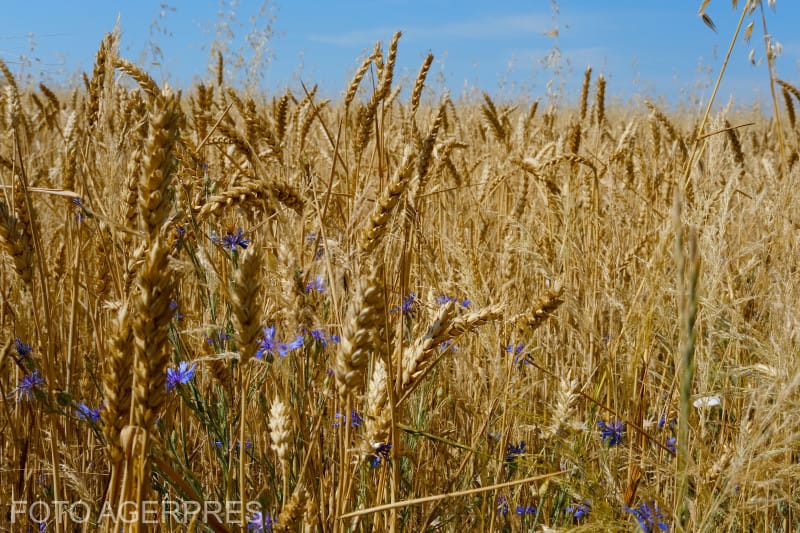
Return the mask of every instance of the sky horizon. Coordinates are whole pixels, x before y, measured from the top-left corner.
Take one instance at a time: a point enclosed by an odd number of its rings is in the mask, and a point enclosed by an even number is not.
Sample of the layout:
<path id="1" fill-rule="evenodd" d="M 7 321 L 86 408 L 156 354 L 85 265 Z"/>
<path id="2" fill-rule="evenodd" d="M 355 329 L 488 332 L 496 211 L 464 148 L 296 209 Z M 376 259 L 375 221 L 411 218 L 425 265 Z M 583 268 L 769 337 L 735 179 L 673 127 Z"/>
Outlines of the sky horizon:
<path id="1" fill-rule="evenodd" d="M 739 17 L 728 0 L 712 0 L 707 10 L 719 32 L 712 31 L 697 14 L 700 1 L 645 5 L 633 0 L 600 3 L 589 1 L 562 2 L 510 0 L 494 6 L 471 0 L 457 3 L 440 0 L 386 0 L 379 2 L 345 0 L 335 3 L 271 1 L 263 13 L 261 1 L 210 0 L 136 3 L 89 0 L 78 13 L 71 4 L 49 1 L 8 6 L 0 27 L 0 56 L 18 76 L 56 85 L 75 83 L 81 71 L 91 72 L 96 50 L 105 33 L 112 30 L 119 16 L 121 35 L 120 54 L 140 64 L 157 79 L 183 88 L 198 80 L 210 80 L 210 44 L 230 30 L 233 34 L 225 60 L 232 61 L 239 46 L 248 55 L 247 36 L 261 42 L 263 83 L 260 90 L 275 91 L 319 83 L 322 95 L 336 99 L 343 94 L 355 70 L 379 39 L 385 48 L 396 30 L 402 30 L 395 79 L 409 87 L 428 51 L 435 57 L 426 85 L 437 92 L 449 89 L 454 98 L 485 91 L 499 98 L 543 98 L 561 87 L 568 102 L 576 99 L 586 66 L 607 77 L 609 97 L 624 100 L 646 96 L 670 104 L 699 105 L 709 96 Z M 754 31 L 749 44 L 739 37 L 716 101 L 723 106 L 732 96 L 738 105 L 766 104 L 770 97 L 760 13 L 756 11 Z M 797 85 L 800 72 L 800 40 L 790 23 L 800 15 L 800 2 L 777 2 L 776 12 L 764 6 L 768 30 L 784 49 L 776 62 L 777 76 Z M 757 67 L 749 62 L 749 51 L 754 50 Z"/>

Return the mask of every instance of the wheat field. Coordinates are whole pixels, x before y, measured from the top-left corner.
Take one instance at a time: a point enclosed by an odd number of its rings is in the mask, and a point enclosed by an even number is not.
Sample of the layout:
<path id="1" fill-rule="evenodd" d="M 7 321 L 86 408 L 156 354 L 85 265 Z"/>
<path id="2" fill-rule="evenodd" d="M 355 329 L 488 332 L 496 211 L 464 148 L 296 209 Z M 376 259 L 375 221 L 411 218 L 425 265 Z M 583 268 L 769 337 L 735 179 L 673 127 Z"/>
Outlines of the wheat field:
<path id="1" fill-rule="evenodd" d="M 577 106 L 556 106 L 543 101 L 461 100 L 424 91 L 431 55 L 406 91 L 393 78 L 400 33 L 367 57 L 339 101 L 322 99 L 313 85 L 280 94 L 249 93 L 226 82 L 221 54 L 216 78 L 179 90 L 157 82 L 142 68 L 120 56 L 113 32 L 102 40 L 92 73 L 69 91 L 22 85 L 2 62 L 0 161 L 0 295 L 0 449 L 0 531 L 541 531 L 799 531 L 800 527 L 800 282 L 798 236 L 800 225 L 800 132 L 793 113 L 800 94 L 790 82 L 778 82 L 781 121 L 731 105 L 702 117 L 652 103 L 606 107 L 604 75 L 587 69 Z"/>

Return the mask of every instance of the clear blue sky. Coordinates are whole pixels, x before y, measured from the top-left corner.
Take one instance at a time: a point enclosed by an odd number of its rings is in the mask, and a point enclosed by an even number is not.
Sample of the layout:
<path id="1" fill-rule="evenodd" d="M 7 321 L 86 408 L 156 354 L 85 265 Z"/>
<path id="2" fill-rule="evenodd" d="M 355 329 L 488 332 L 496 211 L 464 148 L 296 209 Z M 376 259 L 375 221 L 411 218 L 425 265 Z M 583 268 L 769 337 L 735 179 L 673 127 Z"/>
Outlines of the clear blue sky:
<path id="1" fill-rule="evenodd" d="M 396 79 L 413 78 L 428 50 L 437 57 L 428 79 L 431 87 L 449 87 L 455 96 L 475 87 L 504 97 L 519 94 L 544 95 L 554 71 L 541 63 L 557 43 L 561 53 L 561 76 L 570 99 L 575 97 L 586 65 L 607 76 L 609 94 L 624 98 L 639 94 L 659 96 L 670 102 L 708 95 L 738 20 L 729 0 L 713 0 L 707 10 L 720 32 L 714 34 L 696 14 L 701 0 L 648 1 L 644 0 L 564 0 L 555 15 L 550 0 L 462 1 L 428 0 L 334 0 L 318 2 L 275 0 L 268 3 L 274 32 L 267 46 L 271 55 L 263 86 L 267 88 L 298 87 L 298 80 L 320 84 L 326 96 L 335 97 L 345 89 L 356 67 L 378 39 L 387 44 L 395 30 L 402 30 Z M 0 24 L 0 56 L 18 73 L 29 59 L 25 71 L 52 84 L 69 83 L 81 69 L 90 70 L 98 43 L 120 16 L 122 33 L 121 54 L 142 64 L 157 78 L 181 85 L 208 78 L 209 48 L 220 11 L 230 13 L 230 0 L 67 1 L 6 2 Z M 756 59 L 764 58 L 764 41 L 759 16 L 750 43 L 738 42 L 718 101 L 725 102 L 732 94 L 738 103 L 766 98 L 769 94 L 766 65 L 751 66 L 747 57 L 753 47 Z M 777 0 L 777 13 L 765 7 L 768 29 L 784 49 L 777 64 L 779 77 L 800 84 L 800 36 L 795 29 L 800 19 L 800 0 Z M 262 0 L 242 0 L 235 7 L 236 22 L 228 20 L 236 38 L 230 48 L 238 49 L 251 26 L 247 19 L 259 13 Z M 155 65 L 151 45 L 156 42 L 162 53 Z M 545 35 L 558 27 L 558 39 Z"/>

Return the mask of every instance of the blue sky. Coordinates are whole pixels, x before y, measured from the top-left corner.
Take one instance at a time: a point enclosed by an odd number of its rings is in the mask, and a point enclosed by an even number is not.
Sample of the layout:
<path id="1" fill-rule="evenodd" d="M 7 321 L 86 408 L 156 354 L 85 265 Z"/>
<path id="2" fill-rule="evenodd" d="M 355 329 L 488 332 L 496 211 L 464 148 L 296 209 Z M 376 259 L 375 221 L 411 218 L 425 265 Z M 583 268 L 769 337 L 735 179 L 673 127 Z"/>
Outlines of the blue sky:
<path id="1" fill-rule="evenodd" d="M 277 0 L 268 3 L 274 33 L 268 43 L 270 60 L 264 71 L 264 88 L 300 87 L 298 80 L 320 84 L 325 96 L 334 97 L 343 92 L 356 68 L 378 39 L 387 44 L 395 30 L 402 30 L 396 78 L 410 84 L 428 50 L 437 57 L 428 79 L 432 88 L 449 88 L 455 96 L 481 89 L 507 98 L 519 95 L 544 96 L 550 79 L 563 84 L 569 99 L 578 93 L 584 68 L 588 65 L 607 76 L 609 94 L 624 99 L 638 94 L 685 102 L 708 96 L 739 17 L 728 0 L 713 0 L 707 10 L 720 32 L 715 34 L 696 16 L 700 0 L 657 1 L 633 0 L 576 0 L 559 2 L 559 13 L 554 13 L 550 0 L 463 1 L 427 0 L 343 0 L 320 2 Z M 122 33 L 121 54 L 140 62 L 157 78 L 181 85 L 208 78 L 209 50 L 220 11 L 231 14 L 230 0 L 92 1 L 77 2 L 49 1 L 7 3 L 0 24 L 0 56 L 17 72 L 24 71 L 55 85 L 73 80 L 80 69 L 90 70 L 98 43 L 120 16 Z M 769 92 L 766 65 L 752 66 L 747 57 L 753 47 L 756 59 L 764 58 L 764 41 L 759 16 L 750 44 L 738 42 L 718 101 L 725 103 L 732 94 L 738 103 L 767 99 Z M 768 30 L 784 48 L 777 64 L 779 76 L 797 85 L 800 81 L 800 35 L 793 29 L 800 17 L 800 1 L 778 0 L 776 13 L 766 8 Z M 235 20 L 228 19 L 235 36 L 230 49 L 241 47 L 250 28 L 249 17 L 258 15 L 262 0 L 242 0 L 234 7 Z M 543 63 L 556 44 L 561 54 L 559 74 Z M 153 43 L 162 51 L 154 65 Z M 557 27 L 558 38 L 547 34 Z"/>

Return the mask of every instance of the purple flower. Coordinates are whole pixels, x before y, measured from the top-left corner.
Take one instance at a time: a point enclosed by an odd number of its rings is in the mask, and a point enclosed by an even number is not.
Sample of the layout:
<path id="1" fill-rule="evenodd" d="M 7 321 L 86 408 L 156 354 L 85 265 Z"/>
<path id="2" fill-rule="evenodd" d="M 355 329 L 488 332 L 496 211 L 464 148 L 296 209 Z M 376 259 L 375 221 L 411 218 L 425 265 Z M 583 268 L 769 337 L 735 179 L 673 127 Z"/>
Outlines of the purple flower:
<path id="1" fill-rule="evenodd" d="M 665 445 L 667 449 L 674 453 L 677 453 L 676 441 L 676 437 L 672 437 L 668 439 L 667 440 Z"/>
<path id="2" fill-rule="evenodd" d="M 530 364 L 523 352 L 525 348 L 525 344 L 520 342 L 516 344 L 509 344 L 505 347 L 505 351 L 510 354 L 514 354 L 513 364 Z"/>
<path id="3" fill-rule="evenodd" d="M 24 343 L 19 337 L 15 337 L 15 349 L 21 360 L 25 359 L 30 355 L 32 350 L 31 345 Z"/>
<path id="4" fill-rule="evenodd" d="M 72 198 L 72 203 L 76 206 L 75 213 L 75 219 L 77 222 L 81 222 L 85 220 L 85 212 L 84 205 L 82 199 L 78 197 Z"/>
<path id="5" fill-rule="evenodd" d="M 677 418 L 673 417 L 671 420 L 667 421 L 667 416 L 663 413 L 659 419 L 658 426 L 659 429 L 663 429 L 667 426 L 670 430 L 674 430 L 677 424 Z"/>
<path id="6" fill-rule="evenodd" d="M 173 368 L 169 368 L 167 371 L 167 392 L 171 391 L 180 384 L 186 384 L 194 377 L 197 364 L 195 363 L 190 364 L 185 361 L 181 361 L 177 369 Z"/>
<path id="7" fill-rule="evenodd" d="M 182 321 L 185 315 L 180 312 L 177 301 L 175 299 L 171 299 L 169 306 L 170 310 L 173 311 L 173 317 L 178 322 Z"/>
<path id="8" fill-rule="evenodd" d="M 520 515 L 531 514 L 536 514 L 536 508 L 533 506 L 517 506 L 516 511 L 516 513 Z"/>
<path id="9" fill-rule="evenodd" d="M 281 357 L 286 357 L 289 352 L 300 348 L 304 346 L 304 338 L 301 336 L 297 336 L 294 340 L 287 343 L 279 343 L 278 348 L 278 352 Z"/>
<path id="10" fill-rule="evenodd" d="M 273 520 L 269 513 L 264 514 L 261 512 L 255 512 L 248 521 L 248 530 L 262 533 L 271 533 L 273 525 L 278 520 Z"/>
<path id="11" fill-rule="evenodd" d="M 638 508 L 630 508 L 626 507 L 625 511 L 633 514 L 642 530 L 647 533 L 652 533 L 655 527 L 663 531 L 668 531 L 670 526 L 666 522 L 662 512 L 659 508 L 654 499 L 649 504 L 646 502 L 642 503 Z"/>
<path id="12" fill-rule="evenodd" d="M 374 452 L 372 461 L 371 462 L 371 467 L 376 468 L 380 465 L 381 461 L 389 461 L 392 444 L 390 443 L 378 443 L 373 445 Z"/>
<path id="13" fill-rule="evenodd" d="M 94 409 L 90 407 L 84 403 L 78 403 L 75 412 L 76 417 L 84 421 L 89 422 L 97 422 L 100 418 L 100 409 Z"/>
<path id="14" fill-rule="evenodd" d="M 278 349 L 278 342 L 275 338 L 275 325 L 263 328 L 264 335 L 259 343 L 259 348 L 256 352 L 255 357 L 260 359 L 266 354 L 270 355 Z"/>
<path id="15" fill-rule="evenodd" d="M 507 353 L 519 354 L 524 350 L 525 346 L 523 343 L 519 343 L 515 345 L 513 344 L 508 344 L 505 349 Z"/>
<path id="16" fill-rule="evenodd" d="M 275 337 L 275 325 L 263 328 L 264 335 L 259 343 L 259 347 L 255 355 L 256 358 L 261 359 L 266 355 L 266 359 L 271 362 L 275 353 L 285 358 L 289 352 L 304 346 L 304 340 L 302 336 L 298 336 L 293 340 L 287 343 L 281 342 Z"/>
<path id="17" fill-rule="evenodd" d="M 227 341 L 231 339 L 231 335 L 225 332 L 220 331 L 216 333 L 212 332 L 212 336 L 206 336 L 206 342 L 210 345 L 214 345 L 215 341 L 220 344 Z"/>
<path id="18" fill-rule="evenodd" d="M 220 245 L 231 252 L 236 252 L 237 246 L 243 249 L 247 248 L 251 241 L 244 238 L 244 232 L 242 227 L 239 227 L 236 234 L 229 233 L 222 237 L 216 236 L 212 237 L 212 241 Z"/>
<path id="19" fill-rule="evenodd" d="M 450 302 L 455 302 L 461 305 L 461 307 L 466 308 L 470 305 L 471 302 L 468 298 L 460 302 L 457 298 L 445 295 L 437 297 L 436 301 L 440 304 L 444 305 Z"/>
<path id="20" fill-rule="evenodd" d="M 400 311 L 404 315 L 409 315 L 413 317 L 416 312 L 416 296 L 415 292 L 411 292 L 408 296 L 404 296 L 402 300 L 402 305 L 392 308 L 389 313 L 394 313 Z"/>
<path id="21" fill-rule="evenodd" d="M 506 516 L 509 511 L 509 506 L 507 498 L 504 496 L 499 496 L 497 502 L 498 506 L 497 507 L 497 513 Z"/>
<path id="22" fill-rule="evenodd" d="M 350 426 L 354 428 L 359 428 L 363 423 L 363 419 L 354 408 L 351 413 L 350 422 Z M 342 413 L 338 412 L 334 415 L 333 427 L 338 428 L 348 423 L 347 416 Z"/>
<path id="23" fill-rule="evenodd" d="M 305 292 L 308 293 L 313 290 L 320 293 L 325 293 L 327 289 L 326 284 L 322 276 L 318 275 L 315 280 L 307 283 L 305 287 Z"/>
<path id="24" fill-rule="evenodd" d="M 311 336 L 313 340 L 320 344 L 322 347 L 326 347 L 328 342 L 325 332 L 319 329 L 314 329 L 309 331 L 309 335 Z"/>
<path id="25" fill-rule="evenodd" d="M 583 518 L 589 514 L 591 510 L 589 503 L 585 502 L 576 505 L 567 507 L 566 511 L 572 515 L 575 520 L 579 520 Z"/>
<path id="26" fill-rule="evenodd" d="M 454 345 L 452 339 L 450 339 L 443 341 L 439 346 L 439 352 L 443 352 L 449 349 L 452 352 L 457 352 L 458 350 L 458 346 Z"/>
<path id="27" fill-rule="evenodd" d="M 597 424 L 601 432 L 601 439 L 610 447 L 614 446 L 621 443 L 626 433 L 626 424 L 621 421 L 615 421 L 608 424 L 602 420 L 598 420 Z"/>
<path id="28" fill-rule="evenodd" d="M 18 393 L 18 402 L 25 398 L 32 400 L 34 399 L 34 395 L 45 382 L 44 378 L 40 374 L 38 370 L 34 370 L 31 374 L 27 374 L 21 379 L 20 384 L 14 391 Z"/>
<path id="29" fill-rule="evenodd" d="M 185 238 L 187 234 L 186 230 L 181 226 L 177 226 L 175 229 L 175 235 L 173 243 L 173 247 L 177 249 L 181 248 L 184 242 Z"/>
<path id="30" fill-rule="evenodd" d="M 511 443 L 508 444 L 505 460 L 506 463 L 510 464 L 516 461 L 520 457 L 524 455 L 526 451 L 526 446 L 525 441 L 520 441 L 519 445 L 514 445 Z"/>

